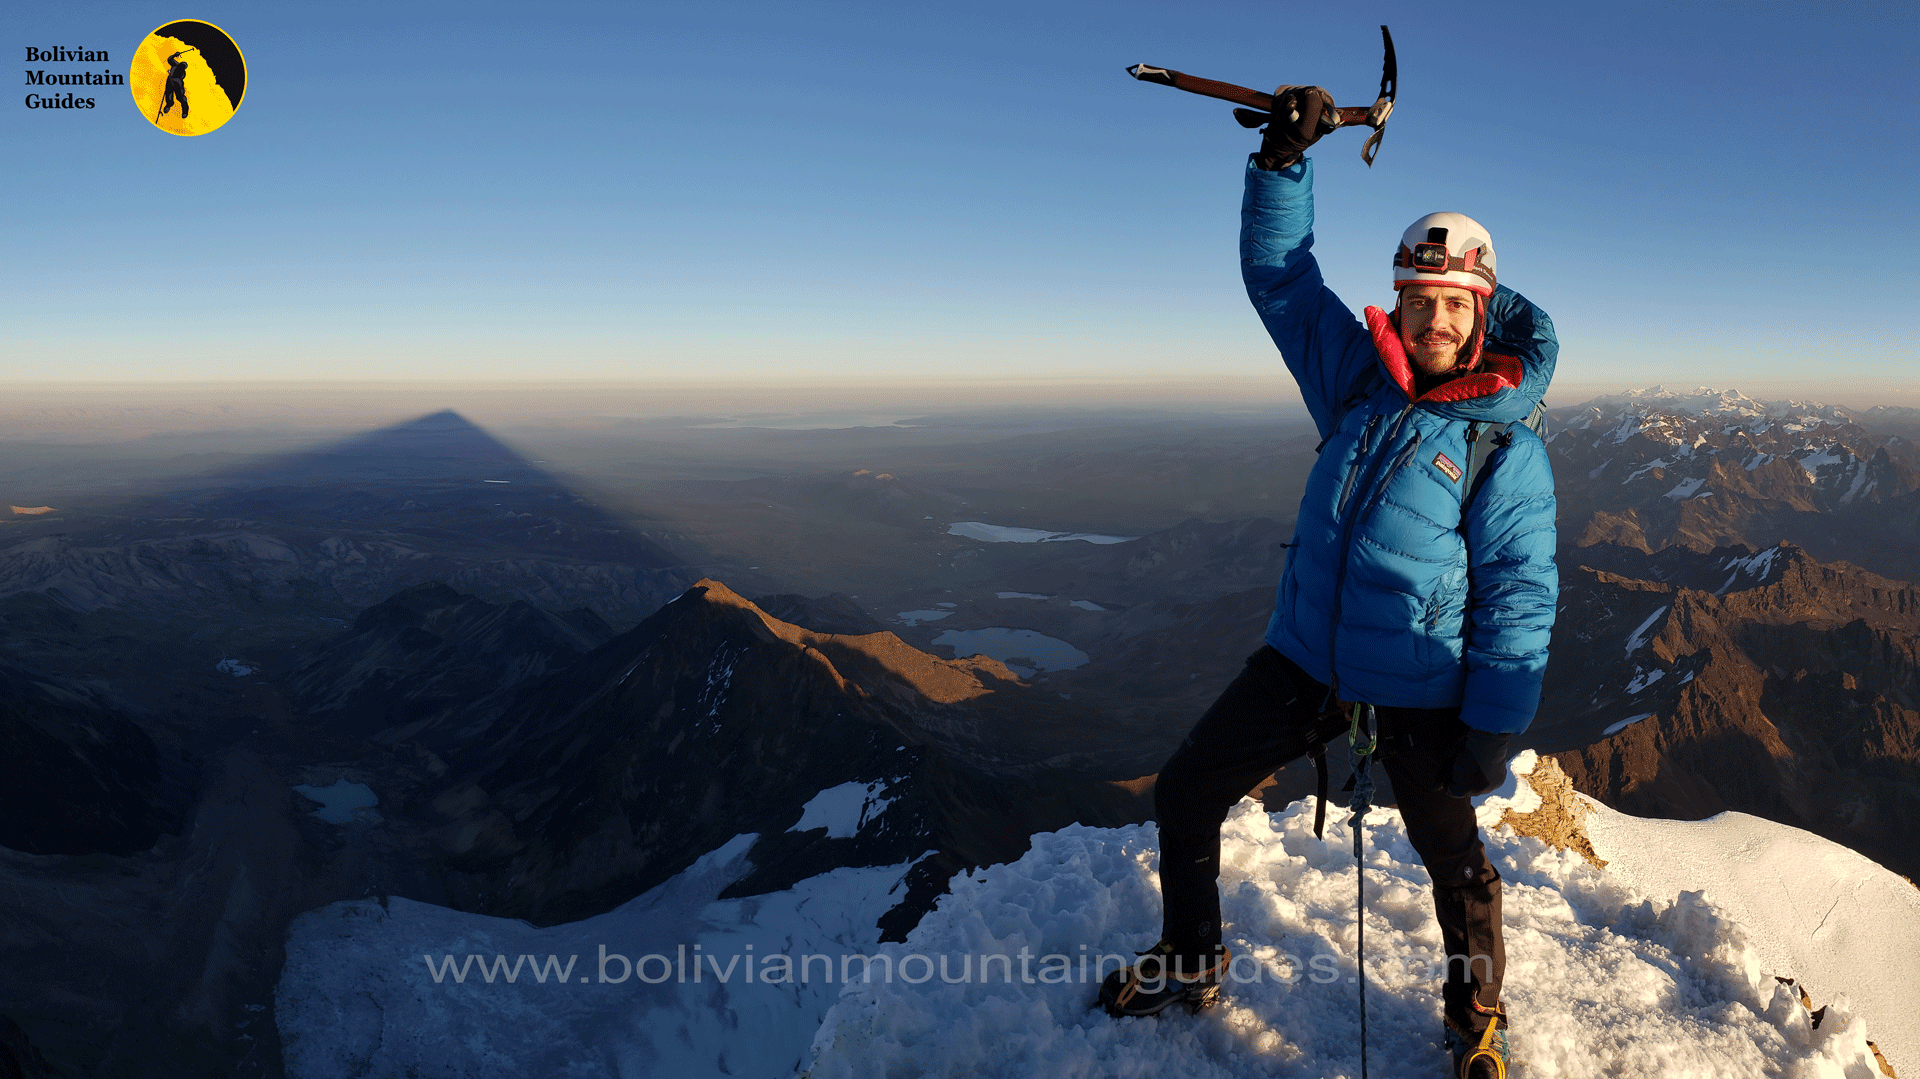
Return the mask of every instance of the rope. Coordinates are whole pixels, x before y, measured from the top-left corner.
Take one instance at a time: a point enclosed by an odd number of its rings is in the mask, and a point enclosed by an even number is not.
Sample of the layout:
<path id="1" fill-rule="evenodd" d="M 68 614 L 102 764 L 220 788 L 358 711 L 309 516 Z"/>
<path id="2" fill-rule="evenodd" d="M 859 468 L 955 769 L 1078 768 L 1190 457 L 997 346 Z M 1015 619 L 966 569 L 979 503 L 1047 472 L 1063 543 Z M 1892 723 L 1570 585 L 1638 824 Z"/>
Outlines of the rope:
<path id="1" fill-rule="evenodd" d="M 1361 1062 L 1360 1079 L 1367 1079 L 1368 1069 L 1366 990 L 1366 976 L 1364 964 L 1364 868 L 1363 851 L 1364 815 L 1370 809 L 1373 786 L 1370 773 L 1371 759 L 1378 747 L 1373 705 L 1356 703 L 1352 707 L 1352 718 L 1348 736 L 1355 786 L 1349 807 L 1353 814 L 1349 823 L 1353 830 L 1356 865 L 1356 963 L 1358 974 Z"/>
<path id="2" fill-rule="evenodd" d="M 1366 976 L 1364 966 L 1364 876 L 1363 864 L 1360 860 L 1362 852 L 1362 830 L 1356 814 L 1354 830 L 1357 885 L 1357 909 L 1359 916 L 1357 923 L 1357 964 L 1358 970 L 1361 1064 L 1361 1079 L 1367 1079 L 1368 1069 L 1366 987 Z"/>

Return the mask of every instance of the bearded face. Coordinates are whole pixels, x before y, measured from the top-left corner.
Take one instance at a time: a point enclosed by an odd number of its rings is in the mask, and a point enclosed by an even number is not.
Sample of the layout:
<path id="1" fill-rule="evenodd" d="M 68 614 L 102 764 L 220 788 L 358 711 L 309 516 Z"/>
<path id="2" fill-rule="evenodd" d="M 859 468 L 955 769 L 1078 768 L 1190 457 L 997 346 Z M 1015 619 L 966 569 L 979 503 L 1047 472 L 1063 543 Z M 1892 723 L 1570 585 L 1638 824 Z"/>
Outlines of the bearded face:
<path id="1" fill-rule="evenodd" d="M 1408 357 L 1417 370 L 1429 376 L 1451 372 L 1463 358 L 1462 353 L 1471 341 L 1478 309 L 1476 295 L 1463 287 L 1416 284 L 1407 286 L 1400 291 L 1400 335 Z"/>

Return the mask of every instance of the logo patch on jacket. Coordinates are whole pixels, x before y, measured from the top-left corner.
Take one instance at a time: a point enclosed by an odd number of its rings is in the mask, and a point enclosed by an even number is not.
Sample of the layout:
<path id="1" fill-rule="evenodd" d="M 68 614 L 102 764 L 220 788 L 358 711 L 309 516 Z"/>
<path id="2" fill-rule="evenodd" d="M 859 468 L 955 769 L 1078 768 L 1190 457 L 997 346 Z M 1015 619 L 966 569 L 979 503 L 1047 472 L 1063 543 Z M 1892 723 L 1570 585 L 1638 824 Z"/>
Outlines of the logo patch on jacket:
<path id="1" fill-rule="evenodd" d="M 1441 471 L 1453 482 L 1459 482 L 1462 476 L 1462 469 L 1442 453 L 1438 453 L 1433 461 L 1433 465 Z"/>

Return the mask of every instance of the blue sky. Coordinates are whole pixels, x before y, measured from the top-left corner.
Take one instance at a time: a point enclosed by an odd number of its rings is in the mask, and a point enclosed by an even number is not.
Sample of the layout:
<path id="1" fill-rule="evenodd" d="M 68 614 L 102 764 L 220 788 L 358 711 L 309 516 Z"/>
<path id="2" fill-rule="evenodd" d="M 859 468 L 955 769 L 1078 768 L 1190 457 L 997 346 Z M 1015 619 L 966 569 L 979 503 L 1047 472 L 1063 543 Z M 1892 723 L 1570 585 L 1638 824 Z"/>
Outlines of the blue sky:
<path id="1" fill-rule="evenodd" d="M 1379 81 L 1379 22 L 1392 24 L 1400 58 L 1400 102 L 1374 170 L 1358 161 L 1363 132 L 1338 131 L 1318 146 L 1319 250 L 1330 284 L 1355 307 L 1389 299 L 1385 258 L 1405 223 L 1436 208 L 1472 213 L 1493 230 L 1504 280 L 1554 315 L 1564 343 L 1561 381 L 1577 388 L 1693 382 L 1917 404 L 1912 204 L 1920 153 L 1913 115 L 1920 24 L 1909 5 L 1791 4 L 908 3 L 389 5 L 201 3 L 191 9 L 142 3 L 14 5 L 6 18 L 14 45 L 107 48 L 118 70 L 147 30 L 180 16 L 212 20 L 236 36 L 251 65 L 245 105 L 223 130 L 186 140 L 147 125 L 122 86 L 90 89 L 99 107 L 74 113 L 5 108 L 7 251 L 0 277 L 0 379 L 798 380 L 1246 378 L 1280 370 L 1239 284 L 1234 243 L 1242 165 L 1258 138 L 1231 122 L 1228 106 L 1126 78 L 1136 60 L 1248 85 L 1320 82 L 1343 104 L 1370 103 Z"/>

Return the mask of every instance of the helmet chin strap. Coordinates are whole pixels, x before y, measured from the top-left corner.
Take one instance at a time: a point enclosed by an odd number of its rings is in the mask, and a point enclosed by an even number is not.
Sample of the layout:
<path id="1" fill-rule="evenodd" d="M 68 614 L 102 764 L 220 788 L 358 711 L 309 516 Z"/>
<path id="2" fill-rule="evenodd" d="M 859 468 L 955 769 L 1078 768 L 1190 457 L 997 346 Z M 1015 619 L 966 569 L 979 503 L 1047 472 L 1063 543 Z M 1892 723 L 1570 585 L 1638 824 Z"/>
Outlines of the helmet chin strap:
<path id="1" fill-rule="evenodd" d="M 1470 351 L 1465 361 L 1457 364 L 1459 370 L 1472 370 L 1477 367 L 1483 354 L 1483 348 L 1487 301 L 1476 293 L 1475 297 L 1476 315 L 1470 343 Z"/>

